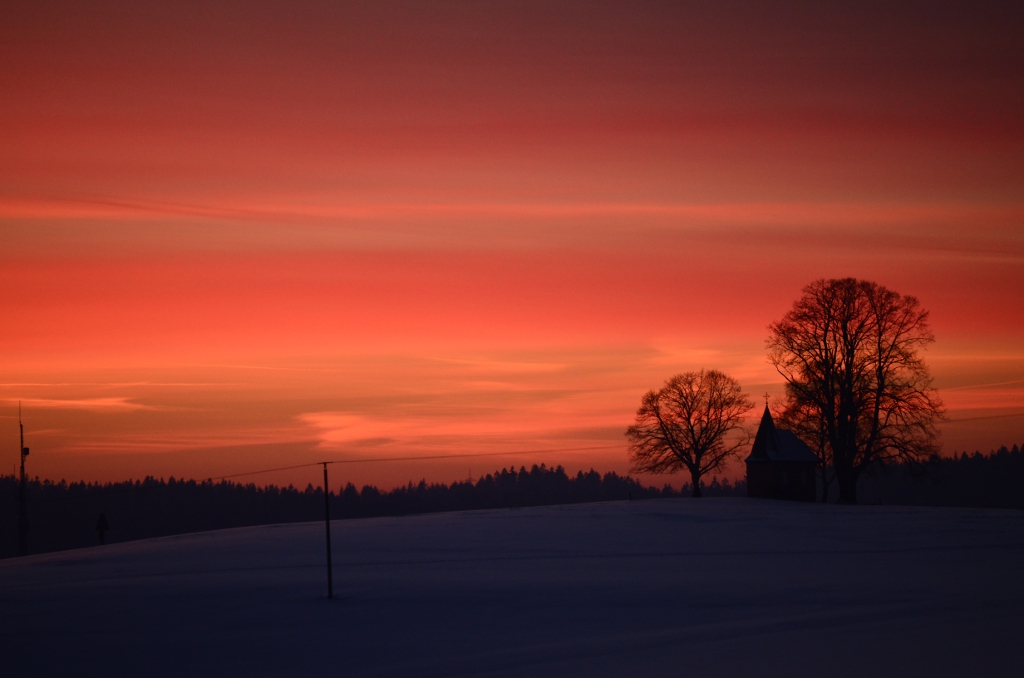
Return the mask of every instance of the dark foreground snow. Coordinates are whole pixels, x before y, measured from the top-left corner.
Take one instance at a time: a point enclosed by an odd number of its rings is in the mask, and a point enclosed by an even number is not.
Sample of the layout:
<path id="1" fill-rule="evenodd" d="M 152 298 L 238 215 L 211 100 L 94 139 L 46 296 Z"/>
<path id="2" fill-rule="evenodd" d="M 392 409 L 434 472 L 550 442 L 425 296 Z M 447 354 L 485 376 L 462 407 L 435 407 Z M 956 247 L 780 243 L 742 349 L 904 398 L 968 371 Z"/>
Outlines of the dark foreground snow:
<path id="1" fill-rule="evenodd" d="M 684 499 L 486 511 L 333 523 L 336 600 L 325 600 L 323 523 L 247 528 L 160 539 L 0 562 L 0 673 L 6 676 L 161 675 L 610 676 L 1024 676 L 1024 512 L 896 507 L 841 507 L 736 499 Z"/>

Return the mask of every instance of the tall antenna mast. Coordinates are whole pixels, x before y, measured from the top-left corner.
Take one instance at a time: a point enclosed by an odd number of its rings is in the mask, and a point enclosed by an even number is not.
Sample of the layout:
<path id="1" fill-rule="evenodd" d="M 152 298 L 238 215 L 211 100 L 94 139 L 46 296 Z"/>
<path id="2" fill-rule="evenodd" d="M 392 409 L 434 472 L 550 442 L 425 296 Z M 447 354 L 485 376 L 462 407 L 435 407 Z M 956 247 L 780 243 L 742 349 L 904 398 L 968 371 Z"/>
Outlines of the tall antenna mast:
<path id="1" fill-rule="evenodd" d="M 24 429 L 22 421 L 21 401 L 19 401 L 20 458 L 21 463 L 20 472 L 19 492 L 18 496 L 19 502 L 19 529 L 18 533 L 19 543 L 19 555 L 27 555 L 28 551 L 28 530 L 27 507 L 27 481 L 25 469 L 25 460 L 29 453 L 29 448 L 25 447 L 24 440 Z"/>

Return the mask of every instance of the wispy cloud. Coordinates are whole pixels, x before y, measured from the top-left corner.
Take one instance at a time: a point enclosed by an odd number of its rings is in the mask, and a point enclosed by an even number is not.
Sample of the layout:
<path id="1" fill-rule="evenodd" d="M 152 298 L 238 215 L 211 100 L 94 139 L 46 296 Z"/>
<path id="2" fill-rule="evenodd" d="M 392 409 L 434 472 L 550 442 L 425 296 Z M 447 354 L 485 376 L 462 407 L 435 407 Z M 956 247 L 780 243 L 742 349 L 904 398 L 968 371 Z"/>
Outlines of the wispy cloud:
<path id="1" fill-rule="evenodd" d="M 889 224 L 894 221 L 930 223 L 936 220 L 991 219 L 1018 219 L 1022 213 L 1022 206 L 959 202 L 906 203 L 842 202 L 774 202 L 752 201 L 703 203 L 699 202 L 601 201 L 518 202 L 496 201 L 434 202 L 354 202 L 331 196 L 281 196 L 271 203 L 258 200 L 217 199 L 201 203 L 123 199 L 114 197 L 58 198 L 0 197 L 0 216 L 8 218 L 124 218 L 184 216 L 241 221 L 300 223 L 321 220 L 329 222 L 417 217 L 497 217 L 558 218 L 588 216 L 652 216 L 690 217 L 718 223 L 751 224 L 776 223 L 795 225 L 846 225 L 862 227 L 871 223 Z"/>
<path id="2" fill-rule="evenodd" d="M 584 408 L 540 402 L 525 408 L 496 408 L 470 412 L 432 415 L 404 413 L 388 416 L 349 412 L 312 412 L 299 415 L 297 419 L 311 428 L 321 447 L 366 446 L 399 450 L 430 447 L 451 450 L 515 447 L 533 447 L 561 440 L 608 442 L 608 431 L 615 431 L 616 442 L 625 425 L 620 414 L 605 407 L 589 411 Z"/>
<path id="3" fill-rule="evenodd" d="M 102 382 L 88 381 L 74 382 L 70 381 L 60 382 L 29 382 L 6 382 L 0 383 L 0 388 L 45 387 L 95 387 L 112 388 L 145 387 L 162 388 L 166 387 L 183 388 L 229 387 L 246 386 L 247 382 L 170 382 L 148 381 L 124 382 Z M 28 401 L 22 398 L 23 403 Z"/>
<path id="4" fill-rule="evenodd" d="M 124 433 L 113 435 L 105 435 L 91 439 L 80 439 L 69 441 L 60 447 L 66 451 L 118 453 L 157 453 L 175 451 L 202 450 L 288 444 L 295 445 L 307 445 L 315 443 L 317 439 L 299 427 L 268 427 L 229 428 L 215 431 L 207 430 L 182 431 L 174 430 L 148 431 L 138 434 Z"/>
<path id="5" fill-rule="evenodd" d="M 142 410 L 157 410 L 165 408 L 133 402 L 124 397 L 102 397 L 98 398 L 70 399 L 55 399 L 33 398 L 27 399 L 7 398 L 3 401 L 14 404 L 20 402 L 24 408 L 37 408 L 83 410 L 102 413 L 113 412 L 126 412 Z"/>
<path id="6" fill-rule="evenodd" d="M 943 391 L 954 391 L 972 389 L 976 389 L 1024 384 L 1024 380 L 1016 380 L 1012 381 L 1005 381 L 966 385 L 940 389 Z"/>

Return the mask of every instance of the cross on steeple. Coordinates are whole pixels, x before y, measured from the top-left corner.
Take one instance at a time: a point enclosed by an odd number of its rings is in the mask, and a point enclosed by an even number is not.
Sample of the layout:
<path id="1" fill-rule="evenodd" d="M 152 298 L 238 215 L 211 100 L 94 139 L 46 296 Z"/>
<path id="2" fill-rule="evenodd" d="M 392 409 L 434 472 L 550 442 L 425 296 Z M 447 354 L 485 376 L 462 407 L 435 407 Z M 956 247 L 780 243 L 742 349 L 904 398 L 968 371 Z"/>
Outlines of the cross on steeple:
<path id="1" fill-rule="evenodd" d="M 766 408 L 768 407 L 768 403 L 770 395 L 767 391 L 766 392 L 764 395 L 765 400 L 766 404 Z"/>

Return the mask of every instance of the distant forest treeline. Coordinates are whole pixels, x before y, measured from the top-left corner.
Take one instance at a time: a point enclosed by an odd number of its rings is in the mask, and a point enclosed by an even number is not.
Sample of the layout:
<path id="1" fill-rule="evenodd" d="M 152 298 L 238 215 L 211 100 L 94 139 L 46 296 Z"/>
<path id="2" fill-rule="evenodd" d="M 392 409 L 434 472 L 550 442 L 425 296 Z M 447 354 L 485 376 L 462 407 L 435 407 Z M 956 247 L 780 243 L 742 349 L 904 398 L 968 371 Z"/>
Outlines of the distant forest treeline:
<path id="1" fill-rule="evenodd" d="M 100 512 L 105 515 L 109 528 L 106 543 L 241 526 L 322 520 L 324 507 L 323 489 L 310 484 L 304 489 L 239 483 L 147 478 L 143 480 L 103 484 L 78 482 L 73 483 L 32 480 L 29 484 L 29 552 L 37 553 L 96 545 L 99 541 L 96 529 Z M 350 483 L 339 492 L 331 492 L 330 507 L 332 519 L 392 516 L 459 510 L 502 508 L 681 496 L 670 487 L 647 487 L 632 478 L 592 470 L 569 476 L 562 467 L 533 466 L 501 470 L 476 480 L 445 484 L 411 483 L 386 492 L 370 485 L 359 489 Z M 12 476 L 0 477 L 0 505 L 4 514 L 0 528 L 0 558 L 16 555 L 17 533 L 17 479 Z M 707 495 L 745 494 L 745 485 L 711 482 Z"/>
<path id="2" fill-rule="evenodd" d="M 101 511 L 108 521 L 107 543 L 225 528 L 323 519 L 323 489 L 310 485 L 303 489 L 240 483 L 148 478 L 143 480 L 104 484 L 31 481 L 28 487 L 30 554 L 95 545 L 98 541 L 96 526 Z M 413 483 L 384 492 L 370 485 L 358 490 L 352 483 L 330 497 L 332 519 L 392 516 L 459 510 L 502 508 L 663 497 L 689 497 L 689 484 L 677 490 L 644 486 L 633 478 L 593 471 L 569 476 L 562 467 L 537 466 L 505 469 L 472 481 L 443 484 Z M 923 469 L 896 465 L 861 478 L 858 491 L 862 503 L 988 507 L 1024 509 L 1024 452 L 1017 445 L 989 453 L 932 459 Z M 0 557 L 15 556 L 17 539 L 17 479 L 11 475 L 0 477 Z M 702 488 L 705 496 L 746 496 L 745 483 L 713 480 Z"/>
<path id="3" fill-rule="evenodd" d="M 858 502 L 864 504 L 943 506 L 1024 509 L 1024 449 L 1015 445 L 1010 449 L 1004 446 L 986 455 L 979 452 L 969 455 L 965 452 L 949 458 L 933 457 L 921 467 L 898 465 L 875 469 L 872 473 L 861 477 L 858 482 Z"/>

